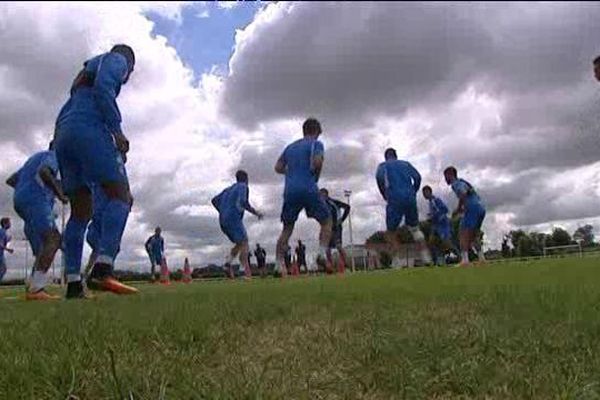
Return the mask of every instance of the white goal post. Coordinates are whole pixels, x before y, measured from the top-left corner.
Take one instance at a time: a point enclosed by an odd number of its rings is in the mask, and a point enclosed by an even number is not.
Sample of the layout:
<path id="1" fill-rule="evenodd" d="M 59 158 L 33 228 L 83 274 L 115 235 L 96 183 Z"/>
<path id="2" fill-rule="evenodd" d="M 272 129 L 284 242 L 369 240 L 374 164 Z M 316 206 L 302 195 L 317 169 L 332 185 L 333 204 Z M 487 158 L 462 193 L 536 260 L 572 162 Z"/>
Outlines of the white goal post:
<path id="1" fill-rule="evenodd" d="M 544 257 L 548 257 L 548 252 L 554 250 L 569 249 L 573 249 L 573 248 L 577 249 L 578 252 L 580 257 L 583 257 L 583 252 L 581 244 L 581 241 L 576 244 L 568 245 L 543 247 L 543 255 Z"/>

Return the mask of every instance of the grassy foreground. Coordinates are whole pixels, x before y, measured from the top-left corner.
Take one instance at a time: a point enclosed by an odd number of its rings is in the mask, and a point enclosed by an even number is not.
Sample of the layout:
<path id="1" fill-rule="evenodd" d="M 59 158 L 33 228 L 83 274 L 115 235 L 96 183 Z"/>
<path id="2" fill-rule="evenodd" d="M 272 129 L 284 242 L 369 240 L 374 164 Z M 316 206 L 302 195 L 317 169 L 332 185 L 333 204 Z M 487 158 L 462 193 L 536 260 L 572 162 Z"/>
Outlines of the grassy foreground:
<path id="1" fill-rule="evenodd" d="M 465 269 L 417 269 L 339 277 L 241 282 L 215 282 L 165 287 L 143 286 L 141 295 L 127 298 L 104 295 L 93 301 L 38 304 L 0 298 L 0 399 L 454 399 L 458 398 L 499 399 L 600 399 L 600 259 L 570 259 Z M 9 291 L 0 291 L 0 296 L 7 298 Z"/>

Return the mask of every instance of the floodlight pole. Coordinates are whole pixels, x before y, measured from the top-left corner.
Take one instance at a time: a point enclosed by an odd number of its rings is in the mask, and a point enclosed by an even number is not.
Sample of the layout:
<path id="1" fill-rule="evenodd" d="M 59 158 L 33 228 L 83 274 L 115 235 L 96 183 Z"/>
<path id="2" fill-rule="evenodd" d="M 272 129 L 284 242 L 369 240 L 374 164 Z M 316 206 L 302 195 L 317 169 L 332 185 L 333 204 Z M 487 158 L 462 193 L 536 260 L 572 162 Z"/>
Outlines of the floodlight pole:
<path id="1" fill-rule="evenodd" d="M 351 217 L 352 213 L 352 208 L 350 205 L 350 197 L 353 191 L 349 190 L 344 190 L 344 196 L 346 197 L 348 205 L 350 206 L 350 211 L 348 216 L 349 228 L 350 235 L 351 255 L 351 263 L 352 271 L 354 274 L 355 270 L 355 264 L 354 251 L 353 238 L 352 221 Z"/>

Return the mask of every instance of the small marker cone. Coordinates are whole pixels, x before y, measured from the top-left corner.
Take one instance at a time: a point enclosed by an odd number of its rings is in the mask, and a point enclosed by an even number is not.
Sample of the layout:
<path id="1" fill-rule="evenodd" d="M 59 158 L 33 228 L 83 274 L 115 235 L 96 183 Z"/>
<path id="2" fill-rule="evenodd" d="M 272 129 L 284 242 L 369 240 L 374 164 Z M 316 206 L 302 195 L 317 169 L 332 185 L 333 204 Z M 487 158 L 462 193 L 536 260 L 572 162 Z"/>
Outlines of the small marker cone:
<path id="1" fill-rule="evenodd" d="M 188 258 L 186 257 L 184 262 L 183 277 L 183 282 L 186 283 L 190 283 L 192 280 L 192 274 Z"/>

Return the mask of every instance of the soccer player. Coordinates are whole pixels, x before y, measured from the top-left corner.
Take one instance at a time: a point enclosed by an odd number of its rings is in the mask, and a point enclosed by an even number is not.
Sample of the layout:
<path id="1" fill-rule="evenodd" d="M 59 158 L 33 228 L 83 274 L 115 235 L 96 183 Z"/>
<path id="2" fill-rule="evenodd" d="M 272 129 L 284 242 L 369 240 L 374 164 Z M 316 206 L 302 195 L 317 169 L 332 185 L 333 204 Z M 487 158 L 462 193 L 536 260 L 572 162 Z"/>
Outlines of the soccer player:
<path id="1" fill-rule="evenodd" d="M 461 255 L 461 266 L 467 266 L 469 263 L 469 250 L 473 247 L 477 248 L 479 261 L 484 263 L 485 259 L 482 247 L 478 240 L 480 230 L 486 214 L 486 211 L 479 196 L 471 184 L 463 179 L 458 178 L 456 167 L 449 166 L 444 171 L 444 176 L 445 180 L 459 199 L 459 203 L 452 216 L 462 215 L 460 223 L 460 231 L 459 235 Z"/>
<path id="2" fill-rule="evenodd" d="M 55 132 L 56 153 L 65 191 L 71 203 L 71 214 L 64 233 L 64 241 L 68 288 L 67 293 L 75 297 L 84 290 L 80 274 L 84 235 L 92 215 L 93 203 L 90 185 L 96 185 L 104 191 L 107 201 L 102 217 L 102 229 L 100 235 L 98 255 L 89 278 L 88 286 L 93 289 L 109 291 L 118 294 L 133 294 L 138 290 L 116 280 L 113 275 L 114 261 L 117 254 L 130 210 L 130 192 L 124 163 L 129 149 L 129 142 L 121 129 L 121 116 L 116 100 L 122 87 L 128 80 L 134 68 L 135 56 L 130 46 L 120 44 L 113 47 L 110 51 L 87 60 L 72 85 L 69 99 L 62 108 L 57 118 Z"/>
<path id="3" fill-rule="evenodd" d="M 231 263 L 238 253 L 241 264 L 244 268 L 246 279 L 251 278 L 251 272 L 248 255 L 249 249 L 247 233 L 243 223 L 244 212 L 247 211 L 256 216 L 260 221 L 264 215 L 250 205 L 249 200 L 248 175 L 243 169 L 236 172 L 236 182 L 224 190 L 212 199 L 212 203 L 219 213 L 219 222 L 222 231 L 234 245 L 230 252 L 226 258 L 225 265 L 229 270 L 231 278 Z"/>
<path id="4" fill-rule="evenodd" d="M 600 56 L 599 56 L 595 58 L 593 62 L 594 72 L 595 77 L 600 83 Z"/>
<path id="5" fill-rule="evenodd" d="M 49 150 L 39 152 L 30 157 L 18 171 L 11 175 L 6 183 L 14 189 L 13 201 L 15 211 L 24 222 L 24 233 L 30 245 L 35 259 L 31 281 L 26 293 L 26 300 L 47 300 L 58 299 L 59 297 L 48 294 L 45 289 L 48 281 L 48 271 L 61 244 L 61 236 L 55 224 L 53 210 L 55 196 L 63 203 L 69 202 L 57 180 L 58 170 L 56 156 L 51 142 Z"/>
<path id="6" fill-rule="evenodd" d="M 164 240 L 161 234 L 161 230 L 160 226 L 155 228 L 155 233 L 149 237 L 145 243 L 145 248 L 147 252 L 151 262 L 151 281 L 155 281 L 156 277 L 155 269 L 157 265 L 162 268 L 164 260 Z"/>
<path id="7" fill-rule="evenodd" d="M 313 118 L 308 118 L 303 124 L 303 138 L 296 141 L 287 146 L 277 161 L 275 167 L 277 173 L 285 175 L 284 201 L 281 216 L 283 228 L 277 243 L 276 258 L 283 272 L 285 250 L 287 249 L 289 240 L 300 212 L 304 209 L 308 217 L 316 219 L 321 226 L 319 238 L 320 245 L 317 262 L 324 264 L 327 271 L 332 271 L 331 265 L 326 258 L 326 254 L 330 239 L 332 224 L 331 217 L 327 206 L 319 194 L 317 185 L 324 162 L 324 146 L 318 139 L 322 131 L 319 121 Z"/>
<path id="8" fill-rule="evenodd" d="M 440 241 L 443 254 L 441 265 L 445 265 L 445 256 L 454 249 L 451 238 L 451 228 L 450 221 L 447 215 L 448 211 L 449 211 L 445 203 L 439 198 L 434 195 L 430 186 L 423 186 L 422 193 L 429 205 L 429 212 L 428 216 L 431 222 L 432 230 L 431 238 L 437 237 Z"/>
<path id="9" fill-rule="evenodd" d="M 330 210 L 332 218 L 332 233 L 330 242 L 328 248 L 327 256 L 329 260 L 333 259 L 331 253 L 333 249 L 336 249 L 344 266 L 346 265 L 347 259 L 346 254 L 343 248 L 342 243 L 343 223 L 349 215 L 350 211 L 350 205 L 336 199 L 331 198 L 327 189 L 323 188 L 319 190 L 322 197 L 323 197 Z M 340 215 L 340 210 L 343 213 Z M 341 272 L 338 268 L 338 272 Z"/>
<path id="10" fill-rule="evenodd" d="M 9 242 L 10 242 L 11 238 L 7 231 L 11 228 L 11 223 L 10 218 L 6 217 L 0 219 L 0 283 L 7 271 L 6 260 L 5 262 L 4 250 L 11 254 L 15 251 L 7 246 Z"/>
<path id="11" fill-rule="evenodd" d="M 297 261 L 297 265 L 299 269 L 299 271 L 302 266 L 304 266 L 306 272 L 308 273 L 308 269 L 306 259 L 306 248 L 304 244 L 303 244 L 301 240 L 298 240 L 298 243 L 295 249 L 296 257 Z"/>
<path id="12" fill-rule="evenodd" d="M 254 252 L 255 257 L 257 261 L 257 266 L 260 272 L 261 277 L 265 277 L 266 275 L 266 253 L 265 249 L 260 246 L 261 245 L 257 243 L 256 248 Z"/>
<path id="13" fill-rule="evenodd" d="M 426 265 L 431 263 L 431 258 L 424 240 L 424 236 L 418 226 L 419 222 L 416 195 L 420 187 L 421 177 L 418 171 L 407 161 L 398 160 L 396 150 L 388 147 L 384 153 L 385 161 L 378 166 L 376 173 L 376 179 L 380 193 L 387 203 L 386 212 L 387 238 L 397 249 L 399 245 L 395 233 L 403 219 L 414 239 L 421 256 L 421 262 Z"/>

